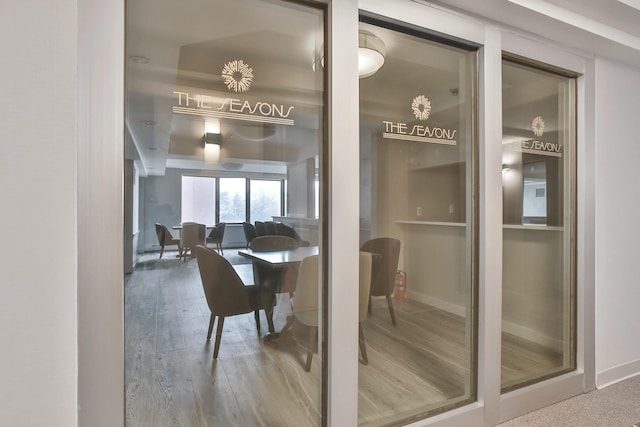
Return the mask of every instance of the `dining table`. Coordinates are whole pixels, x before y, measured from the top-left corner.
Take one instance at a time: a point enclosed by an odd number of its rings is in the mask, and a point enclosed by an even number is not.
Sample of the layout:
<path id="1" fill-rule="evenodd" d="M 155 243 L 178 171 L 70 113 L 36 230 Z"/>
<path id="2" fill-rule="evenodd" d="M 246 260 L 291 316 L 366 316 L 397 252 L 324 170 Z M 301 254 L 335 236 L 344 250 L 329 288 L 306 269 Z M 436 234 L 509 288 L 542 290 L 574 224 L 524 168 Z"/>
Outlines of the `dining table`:
<path id="1" fill-rule="evenodd" d="M 255 263 L 260 263 L 274 269 L 281 269 L 301 263 L 304 258 L 318 254 L 319 250 L 318 246 L 305 246 L 286 250 L 266 251 L 256 251 L 249 249 L 238 250 L 238 255 L 248 258 Z M 275 331 L 270 323 L 270 331 L 264 338 L 265 343 L 277 346 L 277 341 L 281 334 Z"/>
<path id="2" fill-rule="evenodd" d="M 248 249 L 238 250 L 238 254 L 254 261 L 274 267 L 279 267 L 291 264 L 299 263 L 306 257 L 319 254 L 319 250 L 318 246 L 307 246 L 287 250 L 267 251 L 255 251 Z"/>

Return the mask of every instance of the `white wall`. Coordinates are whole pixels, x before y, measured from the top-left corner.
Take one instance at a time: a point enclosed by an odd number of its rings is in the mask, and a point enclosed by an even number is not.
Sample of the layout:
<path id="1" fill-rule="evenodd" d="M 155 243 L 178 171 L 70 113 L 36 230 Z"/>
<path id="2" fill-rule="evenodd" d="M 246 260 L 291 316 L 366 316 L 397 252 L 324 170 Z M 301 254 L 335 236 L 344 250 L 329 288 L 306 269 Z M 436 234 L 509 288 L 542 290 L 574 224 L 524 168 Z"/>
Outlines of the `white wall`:
<path id="1" fill-rule="evenodd" d="M 638 173 L 640 158 L 640 129 L 637 124 L 640 111 L 640 70 L 635 70 L 604 60 L 596 60 L 596 199 L 596 361 L 597 383 L 601 386 L 629 375 L 640 373 L 640 317 L 638 308 L 640 303 L 640 180 Z"/>
<path id="2" fill-rule="evenodd" d="M 0 79 L 2 86 L 0 93 L 0 201 L 0 223 L 4 224 L 0 249 L 0 341 L 2 345 L 0 356 L 0 424 L 7 426 L 75 426 L 77 422 L 77 323 L 76 140 L 76 77 L 77 57 L 76 2 L 72 0 L 50 1 L 3 0 L 0 9 Z"/>

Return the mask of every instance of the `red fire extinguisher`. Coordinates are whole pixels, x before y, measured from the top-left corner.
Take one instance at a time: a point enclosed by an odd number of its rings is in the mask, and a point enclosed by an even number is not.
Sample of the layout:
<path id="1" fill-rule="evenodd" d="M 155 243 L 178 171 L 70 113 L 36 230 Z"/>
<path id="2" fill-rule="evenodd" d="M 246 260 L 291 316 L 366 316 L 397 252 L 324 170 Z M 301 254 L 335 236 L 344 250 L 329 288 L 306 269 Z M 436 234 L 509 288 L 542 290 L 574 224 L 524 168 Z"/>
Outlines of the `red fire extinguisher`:
<path id="1" fill-rule="evenodd" d="M 406 297 L 406 272 L 398 270 L 395 277 L 396 298 L 400 301 L 405 301 Z"/>

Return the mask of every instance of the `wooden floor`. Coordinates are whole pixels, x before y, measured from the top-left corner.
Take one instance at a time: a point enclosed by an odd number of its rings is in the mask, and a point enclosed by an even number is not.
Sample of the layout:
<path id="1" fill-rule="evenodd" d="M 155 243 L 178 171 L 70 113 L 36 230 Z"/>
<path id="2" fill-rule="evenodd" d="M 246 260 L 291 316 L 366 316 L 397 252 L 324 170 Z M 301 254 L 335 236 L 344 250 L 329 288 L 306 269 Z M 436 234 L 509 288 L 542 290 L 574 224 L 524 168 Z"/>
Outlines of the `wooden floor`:
<path id="1" fill-rule="evenodd" d="M 263 344 L 261 337 L 266 331 L 266 321 L 262 312 L 263 332 L 258 334 L 252 314 L 226 318 L 218 360 L 213 360 L 213 344 L 206 341 L 209 315 L 195 259 L 184 262 L 175 258 L 175 253 L 167 252 L 160 261 L 157 254 L 145 255 L 125 283 L 125 357 L 127 426 L 298 426 L 317 425 L 319 419 L 320 363 L 315 354 L 310 374 L 302 369 L 305 353 L 297 343 L 295 333 L 281 339 L 277 348 Z M 369 361 L 368 365 L 359 364 L 359 420 L 362 425 L 393 421 L 394 414 L 419 412 L 461 399 L 468 395 L 470 357 L 466 348 L 464 318 L 421 304 L 394 301 L 399 325 L 395 328 L 391 323 L 384 299 L 374 300 L 373 312 L 363 324 Z M 504 340 L 510 351 L 503 352 L 505 380 L 514 382 L 524 371 L 527 376 L 545 372 L 562 362 L 558 354 L 545 352 L 534 344 L 505 335 Z M 280 329 L 289 313 L 287 301 L 280 301 L 276 309 L 276 328 Z M 252 282 L 251 265 L 236 266 L 244 280 Z M 233 250 L 224 253 L 235 261 Z"/>

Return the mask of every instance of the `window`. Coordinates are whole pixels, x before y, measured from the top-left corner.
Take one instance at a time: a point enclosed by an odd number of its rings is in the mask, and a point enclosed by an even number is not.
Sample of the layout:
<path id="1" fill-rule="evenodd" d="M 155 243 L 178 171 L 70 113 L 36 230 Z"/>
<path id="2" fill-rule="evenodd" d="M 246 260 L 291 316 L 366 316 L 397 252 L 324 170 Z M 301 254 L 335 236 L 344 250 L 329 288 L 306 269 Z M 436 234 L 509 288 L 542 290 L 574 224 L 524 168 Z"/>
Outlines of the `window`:
<path id="1" fill-rule="evenodd" d="M 262 180 L 252 179 L 250 182 L 250 222 L 261 221 L 272 221 L 274 216 L 282 216 L 282 196 L 283 188 L 282 181 L 268 180 Z"/>
<path id="2" fill-rule="evenodd" d="M 196 222 L 204 224 L 216 224 L 216 179 L 208 177 L 182 176 L 182 181 L 181 222 Z"/>
<path id="3" fill-rule="evenodd" d="M 243 222 L 246 218 L 246 178 L 220 178 L 220 222 Z"/>

